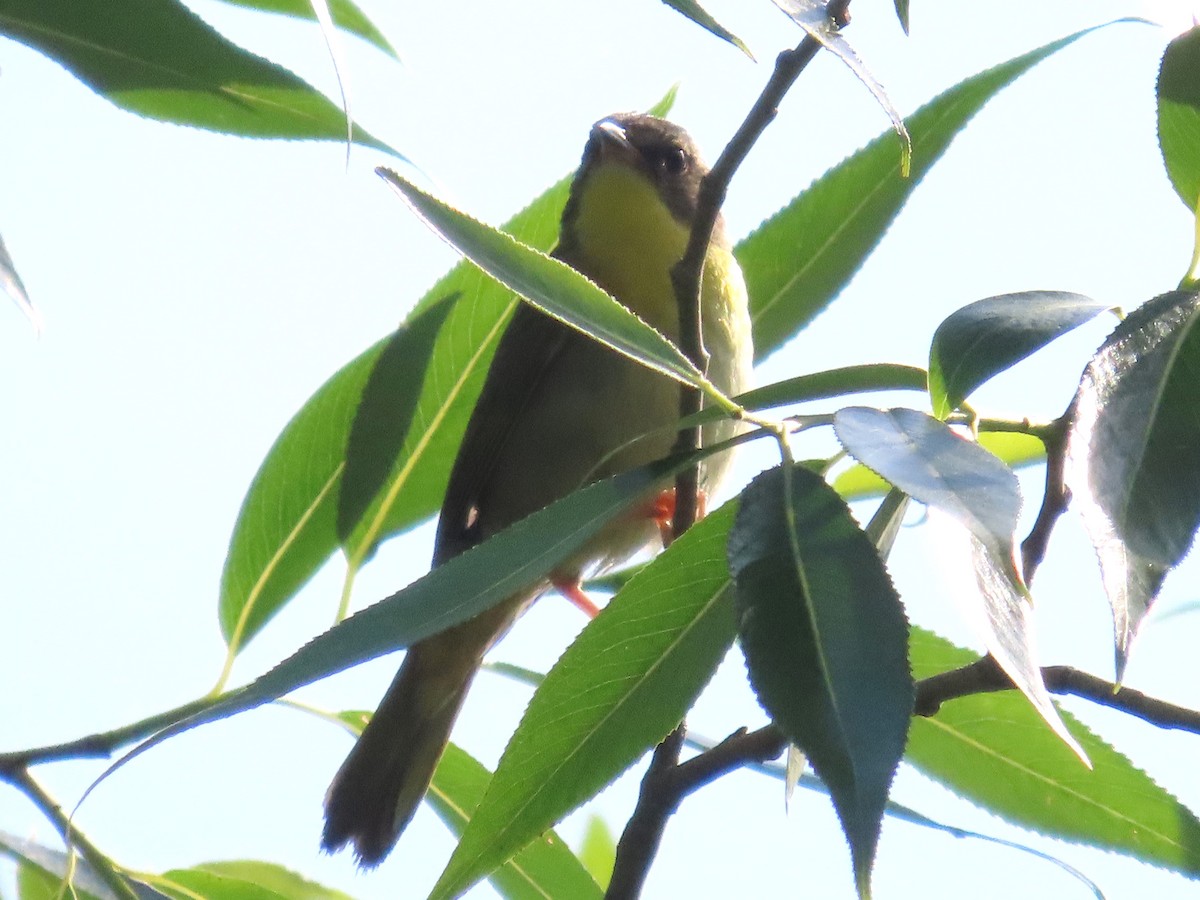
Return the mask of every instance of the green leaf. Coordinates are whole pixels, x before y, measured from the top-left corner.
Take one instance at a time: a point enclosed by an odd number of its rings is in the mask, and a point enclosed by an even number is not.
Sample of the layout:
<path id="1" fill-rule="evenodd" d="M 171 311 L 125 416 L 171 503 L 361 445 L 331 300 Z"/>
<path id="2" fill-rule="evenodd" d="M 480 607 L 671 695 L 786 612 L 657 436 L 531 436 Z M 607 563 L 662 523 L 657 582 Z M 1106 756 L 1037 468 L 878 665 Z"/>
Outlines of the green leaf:
<path id="1" fill-rule="evenodd" d="M 605 821 L 597 815 L 592 815 L 588 820 L 579 855 L 581 862 L 601 886 L 607 888 L 615 865 L 617 842 L 613 833 Z"/>
<path id="2" fill-rule="evenodd" d="M 971 696 L 946 702 L 934 717 L 913 719 L 905 760 L 957 794 L 1014 823 L 1049 836 L 1114 851 L 1194 877 L 1200 876 L 1200 824 L 1190 810 L 1069 713 L 1062 714 L 1093 764 L 1090 771 L 1081 767 L 1069 750 L 1046 730 L 1028 704 L 1014 692 L 998 692 Z M 912 628 L 911 654 L 914 676 L 924 678 L 971 663 L 977 656 L 921 629 Z"/>
<path id="3" fill-rule="evenodd" d="M 981 432 L 978 436 L 978 443 L 1013 469 L 1044 462 L 1046 457 L 1044 444 L 1035 436 L 1018 432 Z M 882 496 L 888 492 L 891 484 L 863 465 L 857 464 L 836 477 L 832 485 L 844 499 L 855 500 Z"/>
<path id="4" fill-rule="evenodd" d="M 943 419 L 980 385 L 1062 335 L 1080 326 L 1112 306 L 1078 294 L 1052 291 L 1031 291 L 997 296 L 977 301 L 954 312 L 937 327 L 930 348 L 929 387 L 934 415 Z"/>
<path id="5" fill-rule="evenodd" d="M 57 875 L 29 862 L 23 860 L 18 863 L 16 883 L 18 900 L 59 900 L 64 896 L 86 900 L 107 900 L 111 895 L 109 889 L 96 882 L 94 891 L 85 890 L 77 878 L 72 878 L 70 882 L 71 886 L 64 895 L 64 875 Z"/>
<path id="6" fill-rule="evenodd" d="M 1196 27 L 1171 41 L 1163 55 L 1157 85 L 1159 143 L 1167 173 L 1175 190 L 1189 211 L 1195 214 L 1200 206 L 1200 27 Z"/>
<path id="7" fill-rule="evenodd" d="M 871 253 L 918 184 L 973 116 L 1000 90 L 1037 63 L 1094 29 L 1086 29 L 971 77 L 935 98 L 906 120 L 914 144 L 910 178 L 900 178 L 900 163 L 892 134 L 888 131 L 829 171 L 738 245 L 736 254 L 744 273 L 751 303 L 756 358 L 763 359 L 788 341 L 829 305 Z M 899 293 L 890 302 L 907 302 Z"/>
<path id="8" fill-rule="evenodd" d="M 1112 333 L 1086 368 L 1073 404 L 1065 478 L 1099 559 L 1105 589 L 1113 609 L 1117 671 L 1120 679 L 1138 628 L 1157 595 L 1166 574 L 1180 562 L 1189 549 L 1200 521 L 1200 469 L 1195 452 L 1200 443 L 1200 327 L 1200 294 L 1177 291 L 1158 296 L 1132 312 Z"/>
<path id="9" fill-rule="evenodd" d="M 339 545 L 336 512 L 351 428 L 365 385 L 390 338 L 373 345 L 329 379 L 306 403 L 286 427 L 263 462 L 247 494 L 232 535 L 221 585 L 220 615 L 222 631 L 234 652 L 241 647 L 324 565 Z M 518 302 L 507 289 L 465 261 L 457 265 L 420 300 L 406 321 L 408 329 L 425 327 L 418 324 L 449 298 L 469 298 L 455 304 L 440 331 L 414 419 L 422 426 L 408 431 L 400 459 L 390 462 L 391 477 L 366 511 L 346 553 L 352 558 L 363 557 L 383 539 L 403 531 L 437 511 L 453 459 L 504 324 Z M 547 248 L 554 242 L 570 182 L 563 178 L 505 226 L 528 243 Z"/>
<path id="10" fill-rule="evenodd" d="M 395 49 L 379 30 L 352 0 L 328 0 L 334 23 L 340 28 L 361 38 L 395 59 L 399 58 Z M 317 20 L 310 0 L 222 0 L 226 3 L 307 20 Z"/>
<path id="11" fill-rule="evenodd" d="M 516 592 L 529 589 L 544 579 L 557 565 L 577 552 L 603 527 L 676 474 L 728 445 L 718 444 L 696 453 L 673 457 L 592 484 L 550 505 L 435 569 L 407 587 L 335 625 L 251 683 L 214 698 L 211 705 L 148 738 L 110 768 L 110 772 L 172 736 L 275 700 L 298 688 L 419 641 L 485 611 Z"/>
<path id="12" fill-rule="evenodd" d="M 870 540 L 857 526 L 846 505 L 820 477 L 797 465 L 789 469 L 775 468 L 757 476 L 746 490 L 729 543 L 729 559 L 735 582 L 740 640 L 756 695 L 777 725 L 802 750 L 829 789 L 850 846 L 859 896 L 869 896 L 870 875 L 890 784 L 903 750 L 914 697 L 907 659 L 907 624 L 898 596 Z"/>
<path id="13" fill-rule="evenodd" d="M 894 0 L 894 4 L 898 19 L 906 35 L 910 33 L 910 5 L 909 0 Z"/>
<path id="14" fill-rule="evenodd" d="M 205 863 L 191 868 L 167 871 L 154 882 L 159 889 L 181 900 L 194 900 L 198 894 L 208 900 L 352 900 L 351 896 L 305 879 L 297 873 L 272 863 L 252 860 L 237 860 Z"/>
<path id="15" fill-rule="evenodd" d="M 762 410 L 794 403 L 844 396 L 848 394 L 889 390 L 925 390 L 927 379 L 925 371 L 916 367 L 897 364 L 878 363 L 844 367 L 794 377 L 750 391 L 737 397 L 738 404 L 749 410 Z"/>
<path id="16" fill-rule="evenodd" d="M 554 831 L 550 830 L 540 835 L 489 876 L 490 883 L 504 898 L 538 900 L 554 897 L 588 899 L 602 897 L 602 891 L 588 870 Z M 452 742 L 447 747 L 439 763 L 426 799 L 451 831 L 459 837 L 471 819 L 490 782 L 491 774 L 485 767 Z"/>
<path id="17" fill-rule="evenodd" d="M 231 43 L 176 0 L 125 0 L 119 3 L 79 3 L 66 0 L 8 0 L 0 10 L 0 33 L 33 47 L 59 63 L 90 88 L 118 106 L 142 116 L 246 137 L 345 140 L 347 132 L 343 111 L 294 74 Z M 355 125 L 354 142 L 403 158 L 396 150 Z"/>
<path id="18" fill-rule="evenodd" d="M 438 336 L 457 297 L 452 296 L 430 306 L 401 326 L 388 340 L 375 362 L 364 386 L 345 449 L 345 462 L 338 494 L 337 531 L 340 542 L 349 543 L 354 532 L 385 486 L 397 478 L 396 466 L 404 461 L 403 448 L 415 416 Z"/>
<path id="19" fill-rule="evenodd" d="M 393 171 L 378 168 L 378 172 L 434 231 L 479 266 L 539 309 L 651 369 L 718 397 L 719 393 L 674 344 L 585 277 L 566 264 L 525 245 L 506 234 L 480 222 L 432 197 Z"/>
<path id="20" fill-rule="evenodd" d="M 725 28 L 694 0 L 663 0 L 663 2 L 714 35 L 728 42 L 740 50 L 750 59 L 754 58 L 748 47 L 735 35 Z"/>
<path id="21" fill-rule="evenodd" d="M 842 443 L 859 460 L 918 501 L 946 513 L 965 528 L 970 537 L 969 546 L 957 549 L 970 556 L 979 605 L 969 605 L 976 626 L 991 654 L 1059 736 L 1087 760 L 1059 718 L 1044 685 L 1037 656 L 1031 600 L 1015 565 L 1014 534 L 1021 505 L 1020 487 L 1012 470 L 982 447 L 958 436 L 945 424 L 917 410 L 846 408 L 836 413 L 834 429 Z"/>
<path id="22" fill-rule="evenodd" d="M 733 505 L 727 504 L 692 527 L 650 565 L 637 574 L 564 653 L 534 695 L 496 770 L 491 785 L 431 896 L 455 897 L 569 812 L 594 795 L 678 725 L 730 647 L 734 632 L 723 547 L 733 518 Z"/>

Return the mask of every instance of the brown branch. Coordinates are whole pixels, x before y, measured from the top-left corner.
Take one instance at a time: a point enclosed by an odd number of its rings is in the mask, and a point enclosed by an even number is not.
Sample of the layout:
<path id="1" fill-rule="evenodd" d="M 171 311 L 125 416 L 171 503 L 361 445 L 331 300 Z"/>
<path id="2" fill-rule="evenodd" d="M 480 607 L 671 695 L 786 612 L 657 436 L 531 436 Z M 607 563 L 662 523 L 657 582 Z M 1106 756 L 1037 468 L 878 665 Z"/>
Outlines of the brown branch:
<path id="1" fill-rule="evenodd" d="M 1064 477 L 1067 429 L 1073 415 L 1074 403 L 1071 408 L 1053 423 L 1054 427 L 1041 430 L 1038 434 L 1045 446 L 1047 457 L 1044 494 L 1037 518 L 1028 535 L 1021 545 L 1022 571 L 1026 584 L 1030 584 L 1037 569 L 1045 558 L 1051 533 L 1061 515 L 1067 510 L 1072 496 L 1066 486 Z"/>
<path id="2" fill-rule="evenodd" d="M 618 844 L 613 878 L 606 894 L 607 900 L 625 900 L 638 896 L 659 845 L 667 822 L 686 796 L 718 777 L 746 765 L 767 762 L 781 755 L 789 741 L 775 725 L 768 725 L 752 732 L 740 729 L 715 746 L 682 763 L 678 762 L 683 736 L 682 725 L 657 748 L 641 786 L 639 800 Z M 1200 734 L 1200 711 L 1171 704 L 1068 666 L 1043 667 L 1043 679 L 1052 693 L 1078 696 L 1137 717 L 1156 726 Z M 917 682 L 914 714 L 925 717 L 934 716 L 947 701 L 976 694 L 1015 689 L 1011 681 L 989 655 L 965 666 Z"/>
<path id="3" fill-rule="evenodd" d="M 684 739 L 685 727 L 681 724 L 664 739 L 655 750 L 646 774 L 643 778 L 638 801 L 617 845 L 613 872 L 605 896 L 607 900 L 622 900 L 639 897 L 652 861 L 660 844 L 667 819 L 673 814 L 684 796 L 677 785 L 678 760 Z"/>
<path id="4" fill-rule="evenodd" d="M 1200 711 L 1172 704 L 1068 666 L 1051 666 L 1042 668 L 1042 676 L 1048 690 L 1054 694 L 1078 696 L 1100 705 L 1132 715 L 1160 728 L 1175 729 L 1200 734 Z M 928 717 L 937 713 L 942 704 L 950 700 L 972 695 L 1014 689 L 1012 682 L 989 655 L 968 665 L 924 679 L 918 683 L 914 714 Z"/>

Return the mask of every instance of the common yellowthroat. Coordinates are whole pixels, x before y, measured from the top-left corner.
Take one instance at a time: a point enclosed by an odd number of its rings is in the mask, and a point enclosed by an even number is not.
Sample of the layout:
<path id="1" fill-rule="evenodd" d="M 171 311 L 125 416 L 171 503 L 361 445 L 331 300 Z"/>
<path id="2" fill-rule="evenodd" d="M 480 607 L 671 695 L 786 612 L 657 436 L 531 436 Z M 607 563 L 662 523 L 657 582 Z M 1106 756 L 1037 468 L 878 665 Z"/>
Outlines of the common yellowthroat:
<path id="1" fill-rule="evenodd" d="M 639 364 L 523 303 L 502 337 L 453 466 L 437 532 L 433 565 L 439 565 L 524 517 L 592 481 L 660 459 L 672 450 L 680 405 L 680 383 Z M 378 709 L 334 779 L 326 796 L 323 847 L 331 852 L 351 843 L 361 865 L 374 867 L 389 853 L 426 792 L 464 698 L 485 654 L 535 598 L 552 584 L 575 594 L 584 571 L 616 564 L 656 539 L 662 507 L 656 498 L 607 525 L 578 556 L 561 565 L 548 582 L 534 585 L 475 618 L 413 645 Z M 552 254 L 584 274 L 673 341 L 679 339 L 679 313 L 669 272 L 684 253 L 706 169 L 691 138 L 681 127 L 645 114 L 615 114 L 597 123 L 592 129 L 562 217 L 559 242 Z M 711 381 L 730 396 L 747 389 L 752 363 L 751 332 L 744 281 L 718 220 L 703 269 L 701 315 Z M 727 466 L 728 453 L 708 458 L 700 473 L 700 490 L 711 493 Z M 704 428 L 701 441 L 709 445 L 733 435 L 735 424 L 725 420 Z"/>

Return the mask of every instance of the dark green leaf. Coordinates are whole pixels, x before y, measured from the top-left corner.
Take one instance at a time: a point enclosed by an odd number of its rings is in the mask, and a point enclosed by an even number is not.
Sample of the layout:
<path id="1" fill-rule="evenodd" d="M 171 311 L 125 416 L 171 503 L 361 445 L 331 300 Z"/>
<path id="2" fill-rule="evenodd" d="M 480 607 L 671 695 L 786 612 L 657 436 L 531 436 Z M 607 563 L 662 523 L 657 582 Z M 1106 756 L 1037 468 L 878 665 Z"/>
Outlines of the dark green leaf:
<path id="1" fill-rule="evenodd" d="M 1099 558 L 1104 583 L 1114 614 L 1117 667 L 1120 678 L 1138 627 L 1153 602 L 1166 575 L 1186 555 L 1200 521 L 1200 465 L 1197 460 L 1200 427 L 1200 294 L 1176 291 L 1157 297 L 1135 310 L 1112 333 L 1085 370 L 1073 406 L 1073 419 L 1069 438 L 1066 480 Z"/>
<path id="2" fill-rule="evenodd" d="M 1196 27 L 1174 39 L 1168 46 L 1163 56 L 1157 86 L 1159 143 L 1168 175 L 1174 188 L 1187 208 L 1195 215 L 1200 209 L 1200 27 Z"/>
<path id="3" fill-rule="evenodd" d="M 926 390 L 927 375 L 922 369 L 906 365 L 879 363 L 845 367 L 802 375 L 756 389 L 739 396 L 736 401 L 748 410 L 763 410 L 788 404 L 843 396 L 856 393 L 890 390 Z"/>
<path id="4" fill-rule="evenodd" d="M 1094 765 L 1090 771 L 1081 767 L 1070 751 L 1044 728 L 1029 704 L 1013 692 L 996 692 L 948 701 L 934 717 L 913 719 L 906 760 L 959 795 L 1008 820 L 1046 835 L 1108 849 L 1194 877 L 1200 876 L 1200 824 L 1190 810 L 1070 714 L 1062 714 Z M 914 627 L 910 652 L 915 677 L 924 678 L 974 662 L 976 655 L 923 630 Z"/>
<path id="5" fill-rule="evenodd" d="M 754 58 L 748 47 L 735 35 L 725 28 L 694 0 L 663 0 L 663 2 L 714 35 L 730 43 L 739 49 L 750 59 Z"/>
<path id="6" fill-rule="evenodd" d="M 392 57 L 398 59 L 398 55 L 393 47 L 379 30 L 352 0 L 329 0 L 329 5 L 334 23 L 340 28 L 365 40 Z M 227 3 L 308 20 L 316 20 L 311 0 L 222 0 Z"/>
<path id="7" fill-rule="evenodd" d="M 756 358 L 766 358 L 802 329 L 835 298 L 872 251 L 917 185 L 947 148 L 954 137 L 997 92 L 1040 61 L 1094 29 L 1088 29 L 1052 43 L 965 80 L 928 103 L 906 121 L 914 144 L 911 177 L 902 179 L 894 137 L 889 131 L 835 167 L 738 245 L 737 255 L 746 279 L 751 304 Z M 904 302 L 898 294 L 888 302 Z"/>
<path id="8" fill-rule="evenodd" d="M 0 9 L 0 32 L 34 48 L 60 63 L 90 88 L 122 108 L 146 117 L 249 137 L 346 140 L 347 130 L 343 111 L 294 74 L 231 43 L 176 0 L 125 0 L 119 3 L 79 3 L 68 0 L 8 0 Z M 355 125 L 353 141 L 401 157 L 398 152 Z"/>
<path id="9" fill-rule="evenodd" d="M 938 326 L 930 347 L 929 388 L 934 415 L 943 419 L 980 385 L 1057 338 L 1090 320 L 1111 306 L 1078 294 L 1049 291 L 1030 291 L 986 298 L 959 309 Z"/>
<path id="10" fill-rule="evenodd" d="M 656 371 L 707 392 L 716 391 L 676 346 L 576 270 L 445 204 L 421 190 L 393 171 L 379 168 L 378 172 L 431 228 L 481 268 L 546 313 Z"/>
<path id="11" fill-rule="evenodd" d="M 773 720 L 804 753 L 829 788 L 850 847 L 860 896 L 868 896 L 871 870 L 890 784 L 903 750 L 913 702 L 913 687 L 907 660 L 907 623 L 897 594 L 870 540 L 857 526 L 846 505 L 820 477 L 801 467 L 772 469 L 758 476 L 743 494 L 740 511 L 729 541 L 729 559 L 735 582 L 740 639 L 754 689 Z"/>
<path id="12" fill-rule="evenodd" d="M 734 629 L 728 593 L 729 575 L 722 551 L 733 517 L 734 505 L 728 504 L 696 524 L 629 582 L 561 657 L 533 697 L 498 766 L 494 779 L 432 895 L 440 897 L 456 896 L 619 775 L 677 725 L 709 679 L 733 641 Z"/>
<path id="13" fill-rule="evenodd" d="M 894 0 L 894 4 L 898 19 L 906 35 L 910 33 L 910 24 L 909 9 L 910 5 L 909 0 Z"/>
<path id="14" fill-rule="evenodd" d="M 349 543 L 352 534 L 372 506 L 379 510 L 380 504 L 375 502 L 384 486 L 397 478 L 396 465 L 404 460 L 402 451 L 417 409 L 438 335 L 457 297 L 450 297 L 425 308 L 422 313 L 402 325 L 389 339 L 376 360 L 364 387 L 348 438 L 338 500 L 337 533 L 342 543 Z"/>
<path id="15" fill-rule="evenodd" d="M 490 883 L 505 900 L 543 900 L 547 898 L 601 898 L 602 890 L 587 870 L 553 829 L 539 836 L 489 876 Z M 473 815 L 490 782 L 491 774 L 485 767 L 451 742 L 439 763 L 426 799 L 451 831 L 460 837 Z"/>

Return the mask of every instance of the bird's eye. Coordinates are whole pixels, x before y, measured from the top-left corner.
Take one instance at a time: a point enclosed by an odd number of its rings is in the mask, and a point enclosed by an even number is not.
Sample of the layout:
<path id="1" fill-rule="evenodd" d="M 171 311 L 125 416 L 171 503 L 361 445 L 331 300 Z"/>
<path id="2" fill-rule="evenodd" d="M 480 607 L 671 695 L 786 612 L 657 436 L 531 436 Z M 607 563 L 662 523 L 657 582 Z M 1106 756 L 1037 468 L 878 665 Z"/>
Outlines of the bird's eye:
<path id="1" fill-rule="evenodd" d="M 672 176 L 680 174 L 687 168 L 688 160 L 686 151 L 679 147 L 669 147 L 660 152 L 656 161 L 661 169 Z"/>

